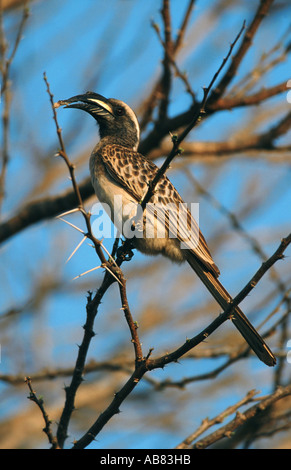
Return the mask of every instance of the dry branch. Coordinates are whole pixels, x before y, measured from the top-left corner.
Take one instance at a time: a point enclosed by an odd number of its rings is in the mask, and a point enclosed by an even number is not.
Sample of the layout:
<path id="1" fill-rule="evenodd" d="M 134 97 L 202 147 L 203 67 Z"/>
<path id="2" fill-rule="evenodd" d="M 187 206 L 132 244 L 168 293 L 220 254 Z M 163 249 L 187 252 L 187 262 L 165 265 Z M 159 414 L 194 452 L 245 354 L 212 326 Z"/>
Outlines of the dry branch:
<path id="1" fill-rule="evenodd" d="M 278 387 L 276 391 L 264 398 L 257 404 L 254 405 L 250 408 L 244 412 L 237 412 L 235 418 L 225 425 L 221 427 L 216 431 L 195 443 L 189 448 L 198 449 L 204 449 L 209 447 L 223 438 L 227 437 L 231 437 L 234 432 L 239 428 L 247 421 L 255 418 L 262 415 L 262 413 L 266 412 L 278 401 L 286 397 L 290 396 L 291 392 L 291 385 L 284 387 Z"/>
<path id="2" fill-rule="evenodd" d="M 2 115 L 2 128 L 3 140 L 1 148 L 2 152 L 0 178 L 0 208 L 2 204 L 5 196 L 5 183 L 8 165 L 10 157 L 9 156 L 9 144 L 10 122 L 10 112 L 12 99 L 10 73 L 12 64 L 20 44 L 24 28 L 29 16 L 29 11 L 27 7 L 27 1 L 25 1 L 21 19 L 13 46 L 10 54 L 7 53 L 8 45 L 6 42 L 4 27 L 4 21 L 2 9 L 2 5 L 0 3 L 0 61 L 1 87 L 0 96 L 4 103 Z"/>
<path id="3" fill-rule="evenodd" d="M 230 83 L 233 79 L 244 57 L 252 44 L 252 42 L 261 22 L 268 13 L 271 6 L 274 0 L 260 0 L 260 3 L 256 12 L 253 20 L 251 24 L 247 29 L 244 36 L 241 44 L 237 52 L 232 58 L 231 63 L 228 69 L 216 87 L 213 91 L 210 97 L 208 102 L 209 106 L 218 101 L 224 93 Z"/>
<path id="4" fill-rule="evenodd" d="M 45 428 L 44 426 L 43 431 L 47 436 L 52 449 L 57 449 L 58 447 L 57 439 L 56 438 L 53 434 L 51 428 L 51 422 L 45 409 L 43 399 L 40 397 L 38 397 L 33 389 L 30 377 L 26 377 L 25 380 L 30 392 L 28 399 L 32 401 L 37 405 L 40 410 L 43 417 L 45 424 Z"/>
<path id="5" fill-rule="evenodd" d="M 49 89 L 49 85 L 45 77 L 52 107 L 60 146 L 59 154 L 65 162 L 70 173 L 73 189 L 58 195 L 33 202 L 20 209 L 15 216 L 0 225 L 0 242 L 6 240 L 26 227 L 77 207 L 84 218 L 87 232 L 82 231 L 84 237 L 91 239 L 105 272 L 101 285 L 94 295 L 90 291 L 87 298 L 86 313 L 83 337 L 79 347 L 74 369 L 65 371 L 65 375 L 71 375 L 70 385 L 65 387 L 66 397 L 57 432 L 58 442 L 50 432 L 50 422 L 43 406 L 42 400 L 37 398 L 28 379 L 28 385 L 31 392 L 30 398 L 38 405 L 45 420 L 48 438 L 53 447 L 63 446 L 67 436 L 70 422 L 75 406 L 76 394 L 86 371 L 105 369 L 110 370 L 121 370 L 131 375 L 109 405 L 86 433 L 74 444 L 74 448 L 85 448 L 119 410 L 121 405 L 148 371 L 163 367 L 171 362 L 178 361 L 180 357 L 197 346 L 231 316 L 232 309 L 244 299 L 276 261 L 283 258 L 283 253 L 291 241 L 290 235 L 283 240 L 278 249 L 261 267 L 255 275 L 236 297 L 228 309 L 218 317 L 200 333 L 187 341 L 177 349 L 160 357 L 152 357 L 152 350 L 144 357 L 136 326 L 130 309 L 126 291 L 126 281 L 121 270 L 112 260 L 112 256 L 107 261 L 101 242 L 95 239 L 91 231 L 90 214 L 85 210 L 83 201 L 95 193 L 88 178 L 78 185 L 75 175 L 74 167 L 67 155 L 53 104 L 53 97 Z M 285 82 L 249 95 L 227 95 L 226 92 L 252 42 L 259 25 L 273 2 L 269 0 L 261 1 L 252 23 L 246 32 L 238 52 L 234 55 L 230 66 L 208 99 L 209 94 L 218 75 L 226 63 L 243 29 L 231 45 L 228 55 L 204 92 L 204 96 L 201 102 L 195 102 L 195 94 L 190 83 L 180 70 L 176 62 L 177 54 L 182 45 L 195 0 L 190 0 L 176 38 L 172 31 L 169 0 L 164 0 L 162 10 L 163 34 L 157 29 L 164 53 L 162 74 L 147 102 L 142 124 L 148 123 L 156 106 L 158 107 L 158 119 L 153 129 L 141 144 L 140 151 L 145 154 L 156 147 L 169 132 L 180 132 L 179 137 L 173 136 L 171 146 L 167 149 L 168 156 L 156 178 L 152 183 L 142 204 L 145 205 L 152 195 L 159 178 L 167 169 L 173 158 L 180 153 L 180 144 L 199 121 L 205 110 L 208 117 L 215 112 L 238 107 L 257 105 L 287 90 Z M 118 284 L 122 308 L 130 332 L 135 354 L 135 367 L 133 373 L 134 361 L 113 365 L 109 363 L 86 365 L 89 347 L 94 336 L 94 322 L 101 302 L 105 293 L 116 280 Z M 211 151 L 217 156 L 230 152 L 240 152 L 251 149 L 264 150 L 268 151 L 274 149 L 276 139 L 287 132 L 291 125 L 291 116 L 288 112 L 283 118 L 263 134 L 250 137 L 243 142 L 232 142 L 204 143 L 203 152 Z M 173 72 L 184 82 L 186 89 L 192 98 L 192 104 L 185 112 L 171 118 L 168 117 L 168 107 L 173 77 Z M 236 360 L 247 355 L 250 351 L 246 348 L 236 355 L 223 351 L 218 354 L 227 354 L 230 358 L 224 364 L 211 373 L 174 382 L 151 383 L 158 389 L 168 386 L 184 387 L 187 382 L 214 377 Z M 207 446 L 226 435 L 241 424 L 241 416 L 237 415 L 235 421 L 215 436 L 211 435 L 206 442 L 198 443 L 199 446 Z M 199 143 L 183 143 L 185 155 L 193 151 L 198 152 Z M 286 391 L 270 397 L 262 406 L 268 406 L 288 393 Z M 0 377 L 10 383 L 16 383 L 19 378 L 7 374 Z M 202 433 L 200 431 L 186 441 L 188 446 Z M 53 376 L 60 376 L 65 370 L 55 370 Z M 118 243 L 114 243 L 112 255 L 116 254 Z M 259 412 L 259 408 L 252 413 L 244 419 L 248 419 Z M 213 421 L 206 422 L 206 429 L 210 429 Z M 38 378 L 45 378 L 45 370 Z M 239 409 L 240 403 L 231 409 Z M 274 331 L 282 320 L 273 327 Z M 245 402 L 253 397 L 248 395 Z"/>
<path id="6" fill-rule="evenodd" d="M 171 362 L 176 362 L 184 354 L 202 342 L 207 338 L 223 323 L 230 317 L 232 311 L 249 293 L 257 284 L 264 275 L 276 261 L 283 258 L 283 254 L 287 247 L 291 242 L 291 233 L 283 240 L 278 248 L 272 256 L 261 266 L 257 272 L 249 282 L 234 299 L 227 310 L 226 310 L 200 333 L 194 337 L 186 341 L 186 343 L 173 352 L 155 359 L 151 359 L 151 350 L 142 362 L 136 365 L 134 372 L 119 392 L 116 393 L 112 401 L 108 407 L 99 417 L 86 433 L 74 444 L 73 449 L 83 449 L 89 445 L 112 417 L 120 412 L 120 406 L 137 385 L 147 372 L 157 368 L 162 368 L 167 364 Z"/>

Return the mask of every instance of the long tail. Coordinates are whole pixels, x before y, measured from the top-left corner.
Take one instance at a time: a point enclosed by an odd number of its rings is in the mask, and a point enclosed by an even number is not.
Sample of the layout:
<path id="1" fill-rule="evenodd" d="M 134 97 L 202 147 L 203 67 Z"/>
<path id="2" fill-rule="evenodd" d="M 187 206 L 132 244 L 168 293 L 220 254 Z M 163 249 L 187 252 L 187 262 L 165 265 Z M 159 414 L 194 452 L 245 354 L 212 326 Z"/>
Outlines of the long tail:
<path id="1" fill-rule="evenodd" d="M 232 319 L 234 324 L 251 348 L 259 358 L 262 361 L 269 366 L 274 366 L 276 363 L 276 359 L 272 352 L 257 331 L 244 314 L 239 307 L 236 307 L 232 315 Z M 189 253 L 187 260 L 190 265 L 199 277 L 209 291 L 219 304 L 224 310 L 229 306 L 229 302 L 233 299 L 217 278 L 213 272 L 202 266 L 197 259 L 192 253 Z"/>

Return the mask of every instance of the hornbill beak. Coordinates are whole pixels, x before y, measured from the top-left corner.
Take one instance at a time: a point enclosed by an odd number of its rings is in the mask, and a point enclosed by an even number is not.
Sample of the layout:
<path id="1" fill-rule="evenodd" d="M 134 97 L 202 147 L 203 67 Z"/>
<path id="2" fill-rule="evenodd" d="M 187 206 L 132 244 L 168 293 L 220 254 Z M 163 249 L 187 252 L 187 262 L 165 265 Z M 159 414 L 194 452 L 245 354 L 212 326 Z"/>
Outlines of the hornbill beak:
<path id="1" fill-rule="evenodd" d="M 63 105 L 66 108 L 76 108 L 81 109 L 85 111 L 94 116 L 98 115 L 99 116 L 106 115 L 110 114 L 113 115 L 113 110 L 111 105 L 108 99 L 99 94 L 92 92 L 88 92 L 82 95 L 77 95 L 65 100 L 60 100 L 54 104 L 55 109 Z"/>

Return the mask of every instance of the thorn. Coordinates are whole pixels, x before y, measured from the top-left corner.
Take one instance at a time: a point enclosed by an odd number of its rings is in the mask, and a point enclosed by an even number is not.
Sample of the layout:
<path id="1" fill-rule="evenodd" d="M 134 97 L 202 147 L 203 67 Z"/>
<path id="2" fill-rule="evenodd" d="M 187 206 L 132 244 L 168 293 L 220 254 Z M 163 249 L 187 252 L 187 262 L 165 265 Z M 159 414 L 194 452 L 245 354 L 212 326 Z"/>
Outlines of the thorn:
<path id="1" fill-rule="evenodd" d="M 73 213 L 80 211 L 80 209 L 79 208 L 75 208 L 71 210 L 70 210 L 58 215 L 57 217 L 56 215 L 56 218 L 60 218 L 70 214 Z"/>
<path id="2" fill-rule="evenodd" d="M 80 247 L 87 238 L 87 236 L 85 235 L 78 245 L 76 247 L 72 253 L 71 254 L 66 261 L 67 264 L 70 260 Z"/>
<path id="3" fill-rule="evenodd" d="M 87 293 L 88 293 L 87 300 L 89 303 L 92 299 L 92 293 L 93 295 L 92 291 L 88 290 Z"/>
<path id="4" fill-rule="evenodd" d="M 61 217 L 57 217 L 60 219 L 58 220 L 61 220 L 66 223 L 80 232 L 81 232 L 84 236 L 85 232 L 79 228 L 75 225 L 67 221 Z"/>
<path id="5" fill-rule="evenodd" d="M 103 264 L 102 267 L 104 267 L 117 281 L 122 287 L 123 285 L 122 283 L 115 274 L 109 269 L 107 265 Z"/>
<path id="6" fill-rule="evenodd" d="M 99 266 L 98 266 L 87 271 L 83 273 L 82 273 L 71 280 L 76 280 L 76 279 L 81 277 L 88 273 L 89 273 L 98 269 L 102 267 L 101 265 Z"/>
<path id="7" fill-rule="evenodd" d="M 101 246 L 106 253 L 109 257 L 110 260 L 114 262 L 113 263 L 117 266 L 117 264 L 115 260 L 110 253 L 103 244 L 102 241 L 103 243 L 104 237 L 101 242 L 100 241 Z"/>

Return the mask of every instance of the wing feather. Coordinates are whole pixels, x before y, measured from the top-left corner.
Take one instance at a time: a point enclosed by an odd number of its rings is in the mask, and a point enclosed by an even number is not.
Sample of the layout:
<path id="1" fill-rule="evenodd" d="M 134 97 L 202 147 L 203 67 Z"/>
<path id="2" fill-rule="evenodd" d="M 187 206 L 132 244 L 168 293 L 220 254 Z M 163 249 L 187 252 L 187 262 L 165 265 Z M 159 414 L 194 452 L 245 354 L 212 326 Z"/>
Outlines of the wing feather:
<path id="1" fill-rule="evenodd" d="M 188 249 L 192 253 L 218 277 L 219 271 L 213 260 L 206 242 L 194 218 L 179 194 L 173 185 L 167 177 L 163 175 L 157 185 L 154 194 L 146 207 L 146 212 L 153 216 L 165 226 L 171 238 L 176 238 L 183 243 L 183 248 Z M 142 154 L 118 145 L 108 145 L 103 148 L 99 154 L 110 176 L 128 192 L 138 202 L 140 202 L 148 190 L 148 182 L 154 178 L 159 168 L 151 161 L 146 159 Z"/>

